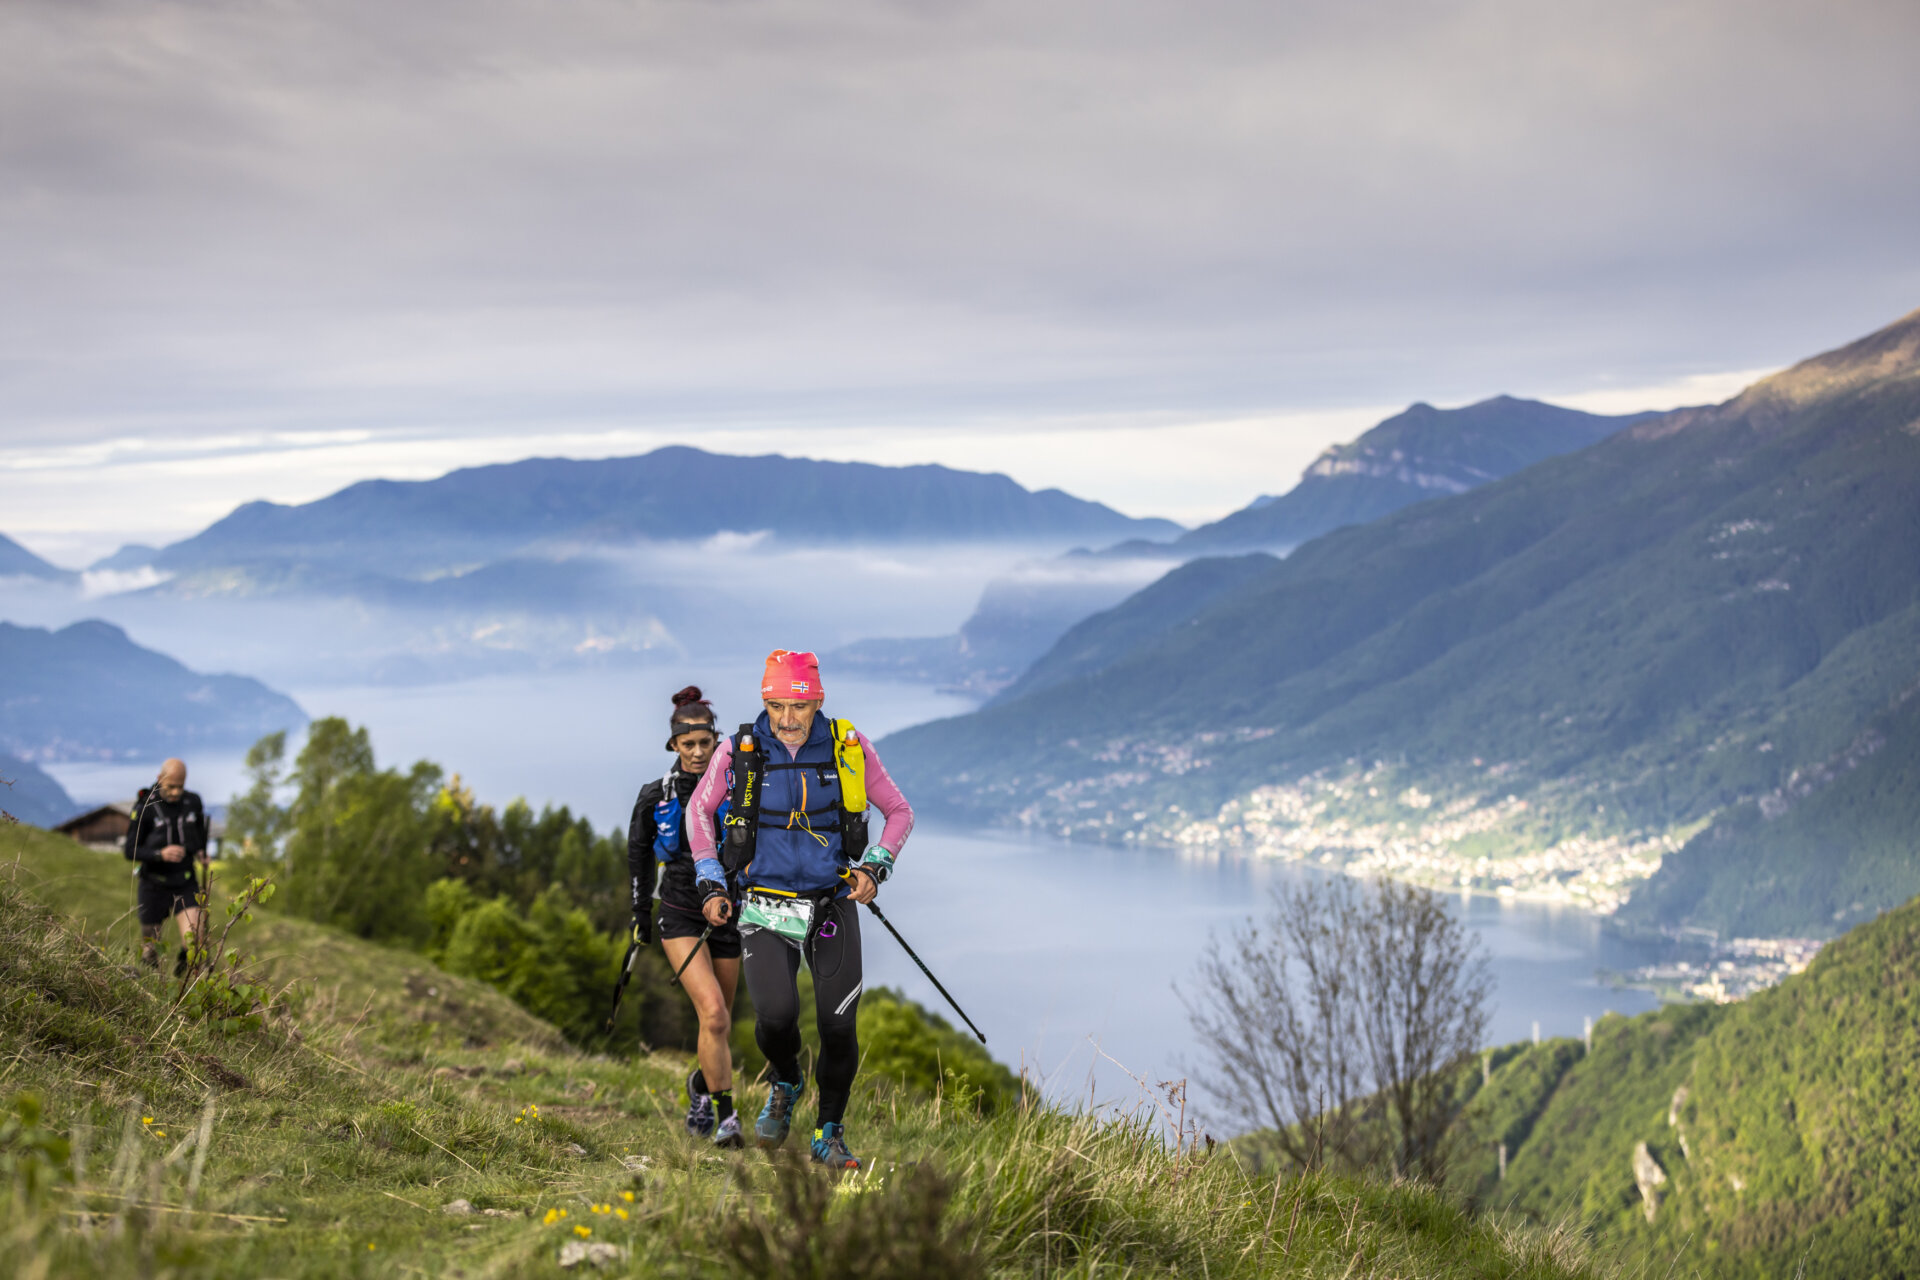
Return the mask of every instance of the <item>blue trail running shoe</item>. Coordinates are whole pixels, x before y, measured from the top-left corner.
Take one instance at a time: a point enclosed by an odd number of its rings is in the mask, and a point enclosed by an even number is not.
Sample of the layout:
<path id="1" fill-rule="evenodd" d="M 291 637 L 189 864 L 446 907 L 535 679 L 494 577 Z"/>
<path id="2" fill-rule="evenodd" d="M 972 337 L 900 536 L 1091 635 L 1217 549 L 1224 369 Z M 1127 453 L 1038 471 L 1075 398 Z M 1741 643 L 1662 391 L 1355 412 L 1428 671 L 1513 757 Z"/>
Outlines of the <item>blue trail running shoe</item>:
<path id="1" fill-rule="evenodd" d="M 829 1122 L 814 1131 L 811 1146 L 811 1157 L 813 1161 L 838 1170 L 859 1170 L 860 1160 L 851 1154 L 846 1145 L 844 1125 L 836 1122 Z"/>
<path id="2" fill-rule="evenodd" d="M 699 1068 L 695 1069 L 688 1077 L 686 1084 L 689 1106 L 685 1120 L 686 1130 L 691 1137 L 704 1138 L 713 1133 L 715 1128 L 715 1115 L 711 1097 L 707 1092 L 695 1089 L 695 1081 L 700 1075 Z"/>
<path id="3" fill-rule="evenodd" d="M 734 1114 L 721 1121 L 713 1135 L 712 1142 L 715 1147 L 738 1149 L 744 1147 L 744 1140 L 738 1115 Z"/>
<path id="4" fill-rule="evenodd" d="M 800 1084 L 775 1081 L 770 1088 L 767 1101 L 756 1123 L 756 1145 L 766 1150 L 783 1145 L 789 1133 L 792 1110 L 804 1087 Z"/>

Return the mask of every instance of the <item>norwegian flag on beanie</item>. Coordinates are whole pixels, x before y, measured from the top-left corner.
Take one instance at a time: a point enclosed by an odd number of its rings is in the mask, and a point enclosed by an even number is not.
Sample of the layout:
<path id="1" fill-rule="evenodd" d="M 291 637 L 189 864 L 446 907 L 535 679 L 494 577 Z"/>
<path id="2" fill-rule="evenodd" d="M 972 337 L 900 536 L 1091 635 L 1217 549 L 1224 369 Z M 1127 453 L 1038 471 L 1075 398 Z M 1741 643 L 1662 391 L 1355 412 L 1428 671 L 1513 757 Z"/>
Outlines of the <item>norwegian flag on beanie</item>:
<path id="1" fill-rule="evenodd" d="M 824 695 L 820 681 L 817 656 L 813 653 L 775 650 L 768 656 L 763 675 L 762 698 L 781 699 L 816 700 Z"/>

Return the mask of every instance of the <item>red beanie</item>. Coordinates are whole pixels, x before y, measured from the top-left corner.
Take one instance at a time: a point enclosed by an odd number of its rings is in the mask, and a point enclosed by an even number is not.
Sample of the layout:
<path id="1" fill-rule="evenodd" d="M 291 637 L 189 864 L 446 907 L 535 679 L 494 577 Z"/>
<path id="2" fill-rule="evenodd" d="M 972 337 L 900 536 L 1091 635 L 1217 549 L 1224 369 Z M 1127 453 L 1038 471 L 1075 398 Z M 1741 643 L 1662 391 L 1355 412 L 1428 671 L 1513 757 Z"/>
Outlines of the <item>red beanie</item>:
<path id="1" fill-rule="evenodd" d="M 768 655 L 763 675 L 762 698 L 789 700 L 813 700 L 822 698 L 824 692 L 820 682 L 817 657 L 814 653 L 777 650 Z"/>

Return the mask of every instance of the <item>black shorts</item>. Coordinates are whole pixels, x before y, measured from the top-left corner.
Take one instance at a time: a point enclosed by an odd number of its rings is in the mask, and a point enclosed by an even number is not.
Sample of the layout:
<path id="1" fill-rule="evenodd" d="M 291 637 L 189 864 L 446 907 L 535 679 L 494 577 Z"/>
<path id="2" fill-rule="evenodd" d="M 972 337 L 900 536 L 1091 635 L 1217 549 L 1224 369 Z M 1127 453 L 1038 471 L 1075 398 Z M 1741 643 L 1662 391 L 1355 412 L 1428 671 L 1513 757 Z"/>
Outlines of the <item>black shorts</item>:
<path id="1" fill-rule="evenodd" d="M 199 890 L 197 879 L 191 879 L 177 886 L 166 885 L 142 876 L 138 880 L 137 907 L 139 924 L 148 927 L 161 925 L 182 910 L 196 907 Z"/>
<path id="2" fill-rule="evenodd" d="M 699 911 L 677 905 L 663 897 L 660 902 L 658 918 L 658 936 L 663 940 L 669 938 L 698 938 L 708 923 Z M 738 959 L 742 953 L 741 939 L 736 923 L 730 920 L 727 924 L 715 927 L 708 938 L 708 946 L 714 959 Z"/>

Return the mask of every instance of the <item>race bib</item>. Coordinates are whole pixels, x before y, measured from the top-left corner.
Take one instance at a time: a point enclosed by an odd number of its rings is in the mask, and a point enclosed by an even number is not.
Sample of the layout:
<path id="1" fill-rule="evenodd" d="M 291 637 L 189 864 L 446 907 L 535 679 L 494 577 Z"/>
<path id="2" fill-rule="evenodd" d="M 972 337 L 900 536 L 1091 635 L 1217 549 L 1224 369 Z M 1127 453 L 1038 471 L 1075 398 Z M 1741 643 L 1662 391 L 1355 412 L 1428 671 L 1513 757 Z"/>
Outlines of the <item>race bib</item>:
<path id="1" fill-rule="evenodd" d="M 743 930 L 764 929 L 796 943 L 804 943 L 812 918 L 812 904 L 808 899 L 789 898 L 748 892 L 742 900 L 739 923 Z"/>

